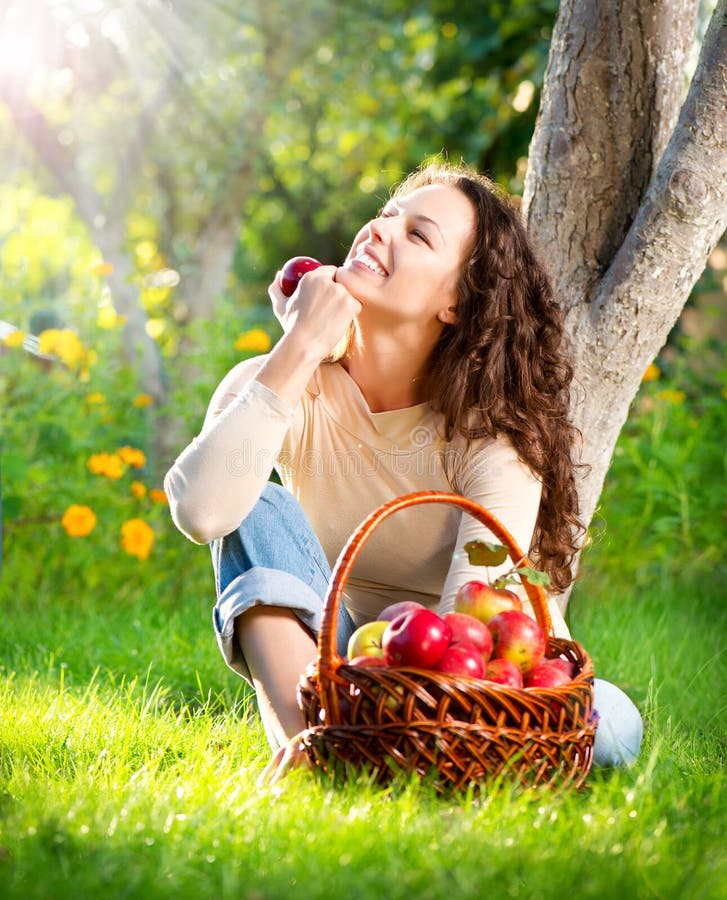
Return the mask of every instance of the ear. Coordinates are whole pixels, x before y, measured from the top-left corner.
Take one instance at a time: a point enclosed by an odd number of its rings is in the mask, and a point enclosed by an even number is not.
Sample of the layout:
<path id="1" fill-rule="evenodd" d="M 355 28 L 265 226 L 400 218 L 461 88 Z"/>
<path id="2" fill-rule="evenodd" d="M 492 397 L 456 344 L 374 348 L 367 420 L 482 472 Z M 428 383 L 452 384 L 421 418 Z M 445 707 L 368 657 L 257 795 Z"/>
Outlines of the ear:
<path id="1" fill-rule="evenodd" d="M 450 306 L 440 310 L 437 314 L 438 319 L 445 324 L 456 324 L 457 320 L 457 315 L 456 306 Z"/>

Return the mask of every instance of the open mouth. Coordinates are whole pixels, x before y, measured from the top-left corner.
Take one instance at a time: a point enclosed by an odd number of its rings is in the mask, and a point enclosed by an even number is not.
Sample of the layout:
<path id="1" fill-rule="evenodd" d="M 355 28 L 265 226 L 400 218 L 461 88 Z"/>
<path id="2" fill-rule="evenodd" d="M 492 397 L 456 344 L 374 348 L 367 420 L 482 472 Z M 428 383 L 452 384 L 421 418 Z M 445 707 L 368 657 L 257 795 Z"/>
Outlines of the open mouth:
<path id="1" fill-rule="evenodd" d="M 364 248 L 360 248 L 357 252 L 354 258 L 356 261 L 364 265 L 374 273 L 382 277 L 386 277 L 388 274 L 381 264 Z"/>

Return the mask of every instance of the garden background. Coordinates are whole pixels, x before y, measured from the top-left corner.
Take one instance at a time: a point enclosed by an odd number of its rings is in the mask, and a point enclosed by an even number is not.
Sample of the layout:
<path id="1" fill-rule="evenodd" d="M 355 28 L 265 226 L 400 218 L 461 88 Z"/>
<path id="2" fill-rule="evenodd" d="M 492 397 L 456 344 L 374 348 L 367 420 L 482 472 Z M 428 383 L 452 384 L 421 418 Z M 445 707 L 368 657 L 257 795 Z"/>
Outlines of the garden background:
<path id="1" fill-rule="evenodd" d="M 441 149 L 482 169 L 517 197 L 521 194 L 557 4 L 554 0 L 484 4 L 378 2 L 355 12 L 324 1 L 252 3 L 243 11 L 208 3 L 199 24 L 192 3 L 30 2 L 1 6 L 0 99 L 0 392 L 3 550 L 0 601 L 0 895 L 10 897 L 114 896 L 350 897 L 539 896 L 718 898 L 727 890 L 722 833 L 725 814 L 724 604 L 727 246 L 719 243 L 666 345 L 648 369 L 617 446 L 569 608 L 570 629 L 592 654 L 597 671 L 626 689 L 646 717 L 645 748 L 633 769 L 593 773 L 585 794 L 557 796 L 499 793 L 445 802 L 424 785 L 402 782 L 383 792 L 362 780 L 337 786 L 298 771 L 273 789 L 255 788 L 268 752 L 250 695 L 221 662 L 211 630 L 212 581 L 208 550 L 187 542 L 172 526 L 161 484 L 168 461 L 198 431 L 213 386 L 238 359 L 267 350 L 280 333 L 267 305 L 266 286 L 283 259 L 298 253 L 339 261 L 359 224 L 377 209 L 393 181 Z M 41 116 L 17 118 L 19 86 Z"/>

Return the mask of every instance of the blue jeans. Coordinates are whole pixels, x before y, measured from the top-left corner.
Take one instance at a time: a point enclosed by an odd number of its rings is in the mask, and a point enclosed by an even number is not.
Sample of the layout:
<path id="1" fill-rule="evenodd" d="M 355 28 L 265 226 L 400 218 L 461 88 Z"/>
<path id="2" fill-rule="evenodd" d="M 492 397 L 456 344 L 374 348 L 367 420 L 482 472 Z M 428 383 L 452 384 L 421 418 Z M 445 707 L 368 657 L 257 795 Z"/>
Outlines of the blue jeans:
<path id="1" fill-rule="evenodd" d="M 275 483 L 268 483 L 259 500 L 237 530 L 211 543 L 217 598 L 213 613 L 213 623 L 219 647 L 228 666 L 250 682 L 250 674 L 234 634 L 234 619 L 254 606 L 288 607 L 316 639 L 320 628 L 323 604 L 331 574 L 327 558 L 302 509 L 290 492 Z M 594 704 L 600 716 L 594 744 L 594 763 L 599 766 L 627 765 L 638 755 L 643 729 L 641 717 L 632 701 L 616 686 L 601 679 L 594 679 Z M 340 604 L 337 623 L 337 647 L 340 654 L 345 656 L 348 640 L 356 628 L 345 606 Z"/>

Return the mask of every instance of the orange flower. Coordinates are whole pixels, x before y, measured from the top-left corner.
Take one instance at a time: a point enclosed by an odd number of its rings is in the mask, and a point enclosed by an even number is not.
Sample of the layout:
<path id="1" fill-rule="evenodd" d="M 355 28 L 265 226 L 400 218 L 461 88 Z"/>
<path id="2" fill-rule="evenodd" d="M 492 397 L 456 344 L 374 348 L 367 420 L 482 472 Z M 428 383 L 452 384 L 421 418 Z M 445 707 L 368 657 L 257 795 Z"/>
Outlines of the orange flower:
<path id="1" fill-rule="evenodd" d="M 147 489 L 145 485 L 141 482 L 137 481 L 132 481 L 130 488 L 131 493 L 135 498 L 140 499 L 144 497 L 147 493 Z"/>
<path id="2" fill-rule="evenodd" d="M 94 528 L 97 521 L 96 515 L 88 506 L 78 505 L 71 505 L 65 512 L 61 520 L 61 524 L 69 536 L 87 536 Z"/>
<path id="3" fill-rule="evenodd" d="M 140 408 L 145 408 L 151 406 L 153 403 L 153 398 L 148 394 L 144 393 L 140 393 L 134 398 L 132 402 L 135 407 Z"/>
<path id="4" fill-rule="evenodd" d="M 135 556 L 140 560 L 147 560 L 154 542 L 154 533 L 151 527 L 142 519 L 136 518 L 126 521 L 121 527 L 121 539 L 120 543 L 123 550 L 127 553 Z"/>
<path id="5" fill-rule="evenodd" d="M 125 463 L 134 468 L 143 468 L 146 463 L 146 458 L 144 452 L 138 449 L 128 446 L 124 446 L 117 451 L 118 455 Z"/>
<path id="6" fill-rule="evenodd" d="M 114 271 L 114 266 L 112 263 L 102 261 L 89 266 L 89 272 L 95 275 L 102 276 L 110 274 Z"/>
<path id="7" fill-rule="evenodd" d="M 149 497 L 154 503 L 163 504 L 168 504 L 168 498 L 164 490 L 156 488 L 149 490 Z"/>
<path id="8" fill-rule="evenodd" d="M 23 346 L 26 336 L 24 332 L 20 330 L 15 330 L 10 333 L 4 338 L 3 343 L 6 346 L 10 348 L 14 348 Z"/>
<path id="9" fill-rule="evenodd" d="M 653 362 L 649 364 L 642 377 L 642 382 L 647 382 L 657 380 L 660 376 L 661 372 L 658 366 Z"/>
<path id="10" fill-rule="evenodd" d="M 237 339 L 235 345 L 235 349 L 242 352 L 265 353 L 270 350 L 271 344 L 271 340 L 268 334 L 263 330 L 259 328 L 255 328 L 240 334 Z"/>
<path id="11" fill-rule="evenodd" d="M 92 455 L 88 460 L 87 465 L 90 471 L 95 474 L 100 474 L 115 480 L 121 477 L 124 472 L 124 468 L 123 461 L 118 454 L 110 454 L 104 452 Z"/>

